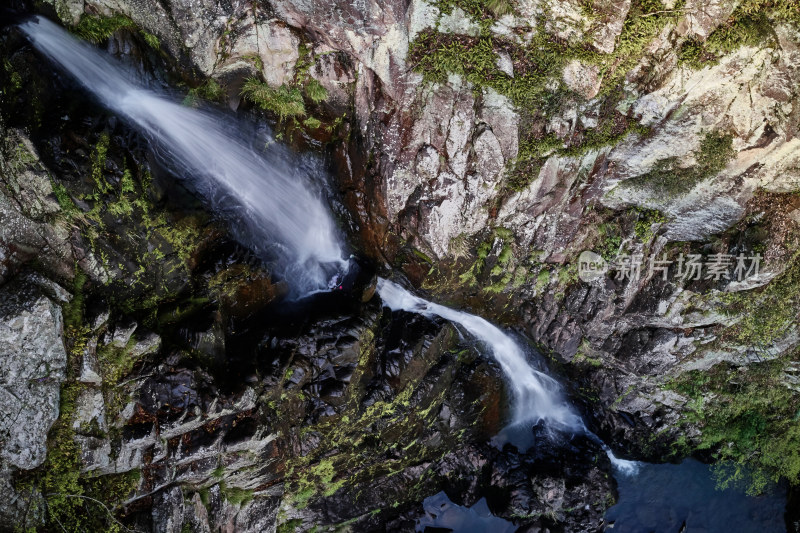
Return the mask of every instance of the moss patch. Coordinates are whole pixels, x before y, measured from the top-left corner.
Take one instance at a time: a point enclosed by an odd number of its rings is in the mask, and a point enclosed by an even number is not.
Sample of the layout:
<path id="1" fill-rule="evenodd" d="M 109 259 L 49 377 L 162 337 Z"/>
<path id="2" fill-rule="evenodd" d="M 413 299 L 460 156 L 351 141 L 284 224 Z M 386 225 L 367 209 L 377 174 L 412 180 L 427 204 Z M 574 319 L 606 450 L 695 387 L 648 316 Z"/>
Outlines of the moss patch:
<path id="1" fill-rule="evenodd" d="M 76 443 L 73 422 L 77 399 L 84 387 L 76 378 L 84 349 L 88 339 L 89 329 L 83 322 L 83 300 L 78 289 L 70 305 L 64 336 L 68 350 L 67 375 L 61 390 L 59 417 L 48 434 L 47 455 L 44 463 L 39 469 L 24 474 L 17 484 L 17 490 L 24 494 L 38 490 L 44 497 L 47 509 L 46 522 L 49 531 L 103 531 L 118 532 L 123 529 L 114 514 L 119 504 L 128 499 L 138 484 L 140 476 L 138 471 L 102 476 L 81 473 L 82 462 L 79 447 Z"/>
<path id="2" fill-rule="evenodd" d="M 628 181 L 624 186 L 637 186 L 649 188 L 655 195 L 668 198 L 678 196 L 687 192 L 700 182 L 719 173 L 735 155 L 732 143 L 733 139 L 732 135 L 721 132 L 712 131 L 705 134 L 698 149 L 694 154 L 696 161 L 694 165 L 687 167 L 679 166 L 680 160 L 675 156 L 658 161 L 650 171 L 643 175 Z"/>
<path id="3" fill-rule="evenodd" d="M 299 89 L 290 87 L 285 84 L 276 89 L 274 89 L 264 82 L 262 82 L 256 78 L 249 78 L 245 83 L 241 92 L 244 98 L 253 103 L 263 110 L 271 112 L 277 115 L 281 121 L 290 118 L 295 118 L 304 116 L 306 112 L 302 94 Z"/>
<path id="4" fill-rule="evenodd" d="M 702 435 L 697 448 L 701 450 L 711 450 L 715 459 L 722 462 L 717 467 L 718 480 L 723 487 L 733 483 L 744 482 L 750 493 L 758 494 L 772 481 L 784 478 L 794 485 L 800 484 L 800 394 L 787 386 L 784 375 L 788 367 L 795 365 L 798 353 L 792 357 L 738 368 L 722 363 L 706 372 L 694 371 L 682 376 L 670 386 L 690 398 L 688 421 L 699 424 L 702 429 Z"/>
<path id="5" fill-rule="evenodd" d="M 122 30 L 127 30 L 133 33 L 138 33 L 146 44 L 155 50 L 160 49 L 160 42 L 157 36 L 140 29 L 133 20 L 122 14 L 117 13 L 107 17 L 95 15 L 84 14 L 73 30 L 81 38 L 96 44 L 101 43 L 107 40 L 116 32 Z"/>
<path id="6" fill-rule="evenodd" d="M 685 40 L 678 52 L 679 61 L 694 68 L 700 68 L 717 63 L 721 57 L 743 46 L 755 46 L 763 42 L 774 38 L 774 25 L 781 22 L 800 23 L 800 4 L 793 0 L 746 0 L 737 7 L 728 19 L 709 35 L 705 41 L 691 39 Z"/>

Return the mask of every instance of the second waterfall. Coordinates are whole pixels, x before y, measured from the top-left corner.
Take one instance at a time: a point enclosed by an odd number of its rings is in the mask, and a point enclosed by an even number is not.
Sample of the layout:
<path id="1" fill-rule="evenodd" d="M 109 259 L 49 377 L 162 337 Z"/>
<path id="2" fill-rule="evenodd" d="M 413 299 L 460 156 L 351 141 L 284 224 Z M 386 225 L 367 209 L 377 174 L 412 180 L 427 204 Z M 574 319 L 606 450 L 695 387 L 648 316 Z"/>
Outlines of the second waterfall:
<path id="1" fill-rule="evenodd" d="M 506 438 L 518 447 L 525 447 L 532 444 L 530 426 L 541 421 L 547 430 L 567 433 L 584 434 L 599 444 L 606 453 L 617 471 L 623 474 L 635 474 L 639 463 L 617 458 L 608 446 L 604 443 L 586 427 L 582 418 L 572 407 L 564 396 L 561 386 L 555 379 L 531 367 L 524 352 L 516 341 L 497 327 L 480 317 L 425 300 L 410 293 L 396 283 L 383 279 L 378 279 L 377 290 L 384 304 L 393 311 L 401 310 L 420 314 L 429 318 L 437 316 L 458 324 L 488 348 L 506 376 L 513 393 L 513 418 L 504 432 L 511 436 Z"/>

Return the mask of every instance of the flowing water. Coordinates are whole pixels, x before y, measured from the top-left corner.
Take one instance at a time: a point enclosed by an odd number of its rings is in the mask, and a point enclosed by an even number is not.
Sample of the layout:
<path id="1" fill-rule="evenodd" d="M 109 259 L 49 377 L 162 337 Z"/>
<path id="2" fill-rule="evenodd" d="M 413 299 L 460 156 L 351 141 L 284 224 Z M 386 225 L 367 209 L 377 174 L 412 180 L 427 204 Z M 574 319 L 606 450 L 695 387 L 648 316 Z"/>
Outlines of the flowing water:
<path id="1" fill-rule="evenodd" d="M 74 38 L 53 23 L 38 17 L 20 26 L 37 49 L 64 69 L 108 108 L 126 118 L 148 138 L 158 156 L 175 173 L 206 199 L 212 209 L 231 221 L 238 237 L 288 280 L 297 296 L 324 289 L 348 268 L 343 244 L 319 186 L 296 166 L 297 156 L 276 142 L 263 149 L 253 148 L 253 139 L 242 134 L 240 124 L 225 114 L 182 107 L 167 95 L 145 87 L 134 75 L 104 54 Z M 532 424 L 541 423 L 550 431 L 586 435 L 600 444 L 616 469 L 621 501 L 608 511 L 607 519 L 614 523 L 614 531 L 660 531 L 699 528 L 706 531 L 781 531 L 778 515 L 784 496 L 755 500 L 731 491 L 716 498 L 706 466 L 690 461 L 677 465 L 650 465 L 617 459 L 607 445 L 587 429 L 582 418 L 570 405 L 558 381 L 531 366 L 524 349 L 513 338 L 484 319 L 425 300 L 384 279 L 378 279 L 378 293 L 387 307 L 445 319 L 457 324 L 483 344 L 499 364 L 508 381 L 513 398 L 512 422 L 496 438 L 499 446 L 508 441 L 523 451 L 532 445 Z M 443 492 L 424 500 L 425 515 L 418 526 L 446 527 L 460 533 L 513 531 L 512 523 L 492 516 L 484 500 L 469 509 L 452 503 Z M 699 505 L 717 507 L 720 512 L 697 511 Z"/>
<path id="2" fill-rule="evenodd" d="M 589 430 L 581 417 L 568 402 L 559 383 L 551 377 L 533 368 L 529 363 L 525 352 L 513 338 L 483 318 L 430 302 L 412 294 L 397 284 L 381 278 L 377 285 L 377 291 L 385 305 L 392 310 L 402 310 L 420 314 L 427 317 L 437 316 L 458 324 L 487 347 L 500 366 L 510 384 L 513 397 L 513 417 L 510 424 L 498 436 L 502 442 L 510 442 L 523 452 L 533 444 L 531 426 L 541 421 L 547 430 L 565 433 L 585 434 L 600 444 L 619 473 L 627 475 L 635 474 L 639 463 L 617 458 L 608 446 Z"/>
<path id="3" fill-rule="evenodd" d="M 438 316 L 460 325 L 488 348 L 503 370 L 514 394 L 514 413 L 511 425 L 503 430 L 507 440 L 519 448 L 529 445 L 532 423 L 543 422 L 549 427 L 564 432 L 583 433 L 600 445 L 613 464 L 619 492 L 619 502 L 608 510 L 605 517 L 613 531 L 637 533 L 642 531 L 663 532 L 697 531 L 725 533 L 735 531 L 764 533 L 785 531 L 783 512 L 786 500 L 785 488 L 776 487 L 764 496 L 754 497 L 735 489 L 719 490 L 708 466 L 693 460 L 687 460 L 680 464 L 651 464 L 617 459 L 608 446 L 586 428 L 583 421 L 566 400 L 558 382 L 529 365 L 523 349 L 507 334 L 482 318 L 427 301 L 410 293 L 395 283 L 380 278 L 377 291 L 389 309 L 418 313 L 427 317 Z M 454 504 L 444 492 L 423 500 L 424 513 L 418 521 L 417 531 L 425 531 L 427 527 L 450 529 L 455 533 L 494 533 L 502 531 L 514 531 L 514 526 L 508 521 L 492 516 L 483 499 L 471 508 Z"/>
<path id="4" fill-rule="evenodd" d="M 298 296 L 327 288 L 331 279 L 347 270 L 344 247 L 333 219 L 320 191 L 306 176 L 298 175 L 292 161 L 298 157 L 276 142 L 260 152 L 252 147 L 252 139 L 243 137 L 237 122 L 225 114 L 188 108 L 157 92 L 143 87 L 123 66 L 95 48 L 74 38 L 59 26 L 39 16 L 19 26 L 36 48 L 66 71 L 79 83 L 95 95 L 102 105 L 125 117 L 147 137 L 160 157 L 171 170 L 184 179 L 209 203 L 211 208 L 235 223 L 238 227 L 237 236 L 272 266 L 273 271 L 285 278 Z"/>

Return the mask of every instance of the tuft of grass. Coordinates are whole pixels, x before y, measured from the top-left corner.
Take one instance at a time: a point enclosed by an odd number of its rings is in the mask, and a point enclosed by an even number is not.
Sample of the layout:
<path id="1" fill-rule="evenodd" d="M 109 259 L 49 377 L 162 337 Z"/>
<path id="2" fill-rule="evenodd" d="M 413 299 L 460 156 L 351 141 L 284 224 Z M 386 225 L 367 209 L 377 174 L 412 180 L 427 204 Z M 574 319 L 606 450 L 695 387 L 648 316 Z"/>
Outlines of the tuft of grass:
<path id="1" fill-rule="evenodd" d="M 225 94 L 225 92 L 221 85 L 216 80 L 210 78 L 197 87 L 190 89 L 187 94 L 182 103 L 183 105 L 193 107 L 197 105 L 199 99 L 203 99 L 217 102 L 221 101 Z"/>
<path id="2" fill-rule="evenodd" d="M 321 121 L 317 119 L 314 117 L 308 117 L 307 119 L 303 121 L 303 125 L 309 129 L 313 130 L 318 129 L 321 125 Z"/>
<path id="3" fill-rule="evenodd" d="M 242 58 L 252 62 L 255 67 L 259 72 L 263 71 L 264 65 L 262 58 L 256 54 L 249 54 L 242 56 Z"/>
<path id="4" fill-rule="evenodd" d="M 308 98 L 314 103 L 319 103 L 324 101 L 328 99 L 328 94 L 327 90 L 323 87 L 319 81 L 313 78 L 309 78 L 305 86 L 305 93 Z"/>
<path id="5" fill-rule="evenodd" d="M 159 50 L 161 45 L 159 38 L 155 35 L 141 29 L 140 33 L 145 42 L 154 50 Z"/>
<path id="6" fill-rule="evenodd" d="M 128 16 L 118 14 L 108 17 L 103 17 L 95 15 L 83 15 L 74 30 L 77 35 L 84 39 L 96 44 L 100 43 L 106 40 L 117 31 L 123 29 L 127 29 L 133 31 L 137 31 L 137 26 Z"/>
<path id="7" fill-rule="evenodd" d="M 109 17 L 88 14 L 82 16 L 78 24 L 73 31 L 80 37 L 90 42 L 97 44 L 104 42 L 116 32 L 123 29 L 128 30 L 133 33 L 138 33 L 142 39 L 148 46 L 157 51 L 160 50 L 161 43 L 157 36 L 138 27 L 134 21 L 128 17 L 122 14 L 115 14 Z"/>
<path id="8" fill-rule="evenodd" d="M 224 482 L 220 482 L 220 491 L 224 498 L 230 503 L 235 506 L 240 507 L 247 504 L 251 500 L 253 499 L 253 491 L 248 489 L 244 489 L 236 487 L 227 487 Z"/>
<path id="9" fill-rule="evenodd" d="M 112 187 L 106 180 L 104 176 L 106 164 L 106 161 L 110 140 L 109 136 L 105 131 L 100 137 L 91 156 L 91 177 L 95 185 L 96 191 L 101 194 L 105 194 L 111 191 Z"/>
<path id="10" fill-rule="evenodd" d="M 271 112 L 277 115 L 282 121 L 288 118 L 293 118 L 305 116 L 306 112 L 302 95 L 299 89 L 295 88 L 291 88 L 284 84 L 277 89 L 274 89 L 267 84 L 255 78 L 250 78 L 245 82 L 241 93 L 246 99 L 259 107 L 263 110 Z"/>
<path id="11" fill-rule="evenodd" d="M 81 213 L 64 185 L 51 179 L 51 183 L 53 192 L 60 207 L 65 216 L 69 219 Z"/>

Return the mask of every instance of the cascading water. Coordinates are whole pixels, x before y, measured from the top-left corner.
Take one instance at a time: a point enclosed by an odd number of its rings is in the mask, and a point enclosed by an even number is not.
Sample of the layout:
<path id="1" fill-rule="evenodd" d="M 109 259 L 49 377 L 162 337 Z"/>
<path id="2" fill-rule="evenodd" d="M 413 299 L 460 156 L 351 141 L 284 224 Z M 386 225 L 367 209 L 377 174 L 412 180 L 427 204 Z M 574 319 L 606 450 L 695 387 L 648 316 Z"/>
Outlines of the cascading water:
<path id="1" fill-rule="evenodd" d="M 105 105 L 128 119 L 146 135 L 160 156 L 174 172 L 179 172 L 214 208 L 245 227 L 239 232 L 241 240 L 274 265 L 290 282 L 298 295 L 326 289 L 331 277 L 346 271 L 348 265 L 336 227 L 325 203 L 309 181 L 291 172 L 293 158 L 285 147 L 272 143 L 266 155 L 255 151 L 237 131 L 236 123 L 225 115 L 187 108 L 134 82 L 132 74 L 93 47 L 79 41 L 51 22 L 38 17 L 20 26 L 37 49 L 60 65 Z M 533 422 L 543 422 L 548 429 L 566 433 L 582 433 L 599 442 L 617 469 L 626 473 L 636 472 L 637 463 L 616 458 L 608 447 L 586 428 L 582 419 L 566 400 L 558 381 L 530 367 L 524 352 L 512 338 L 482 318 L 427 301 L 384 279 L 378 279 L 378 291 L 384 303 L 393 310 L 404 310 L 430 317 L 434 315 L 459 324 L 488 347 L 507 377 L 514 396 L 514 414 L 510 428 L 526 428 Z"/>
<path id="2" fill-rule="evenodd" d="M 412 294 L 396 283 L 380 278 L 377 284 L 377 291 L 385 305 L 394 311 L 401 310 L 420 314 L 427 317 L 437 316 L 458 324 L 488 347 L 509 381 L 514 397 L 512 423 L 503 431 L 529 430 L 531 423 L 543 422 L 547 428 L 561 432 L 581 433 L 598 442 L 619 472 L 625 474 L 634 474 L 638 468 L 638 463 L 617 458 L 608 446 L 586 427 L 582 418 L 567 401 L 559 383 L 549 376 L 532 368 L 519 344 L 497 327 L 480 317 L 425 300 Z"/>
<path id="3" fill-rule="evenodd" d="M 74 38 L 52 22 L 38 17 L 19 26 L 36 48 L 60 66 L 97 97 L 103 105 L 125 117 L 146 136 L 170 169 L 181 174 L 193 188 L 210 203 L 212 208 L 238 226 L 237 237 L 273 266 L 273 271 L 287 279 L 296 296 L 327 288 L 331 278 L 347 269 L 343 246 L 330 212 L 320 193 L 309 180 L 292 171 L 293 156 L 286 147 L 272 142 L 266 154 L 257 152 L 238 130 L 236 121 L 223 114 L 188 108 L 139 85 L 124 67 L 96 49 Z"/>

